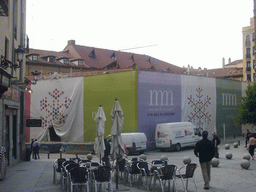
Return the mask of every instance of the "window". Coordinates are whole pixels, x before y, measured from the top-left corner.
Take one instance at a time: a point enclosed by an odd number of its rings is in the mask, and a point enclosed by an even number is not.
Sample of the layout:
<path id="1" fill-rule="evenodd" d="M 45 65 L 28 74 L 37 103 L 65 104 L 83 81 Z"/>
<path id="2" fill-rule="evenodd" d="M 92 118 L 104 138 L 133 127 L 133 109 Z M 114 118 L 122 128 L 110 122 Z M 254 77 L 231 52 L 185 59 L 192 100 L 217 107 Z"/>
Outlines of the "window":
<path id="1" fill-rule="evenodd" d="M 134 61 L 134 56 L 132 55 L 130 59 L 133 63 Z"/>
<path id="2" fill-rule="evenodd" d="M 150 57 L 147 61 L 150 65 L 151 63 L 151 59 Z"/>
<path id="3" fill-rule="evenodd" d="M 250 35 L 247 35 L 246 38 L 246 43 L 245 41 L 246 45 L 250 45 Z"/>
<path id="4" fill-rule="evenodd" d="M 253 46 L 253 55 L 255 55 L 255 46 Z"/>
<path id="5" fill-rule="evenodd" d="M 83 65 L 83 60 L 78 60 L 78 65 Z"/>
<path id="6" fill-rule="evenodd" d="M 63 61 L 64 64 L 68 64 L 69 63 L 69 59 L 68 58 L 64 58 Z"/>
<path id="7" fill-rule="evenodd" d="M 55 57 L 51 56 L 49 56 L 48 59 L 48 61 L 53 63 L 55 61 Z"/>
<path id="8" fill-rule="evenodd" d="M 250 54 L 250 48 L 246 48 L 246 58 L 250 58 L 251 57 Z"/>
<path id="9" fill-rule="evenodd" d="M 8 59 L 9 43 L 9 41 L 6 37 L 5 42 L 5 55 L 4 56 Z"/>
<path id="10" fill-rule="evenodd" d="M 246 71 L 251 71 L 251 62 L 249 61 L 247 61 L 246 66 Z"/>
<path id="11" fill-rule="evenodd" d="M 94 58 L 96 57 L 95 54 L 94 48 L 91 53 L 90 52 L 89 57 Z"/>
<path id="12" fill-rule="evenodd" d="M 33 61 L 37 61 L 38 59 L 38 55 L 32 55 L 32 59 Z"/>
<path id="13" fill-rule="evenodd" d="M 116 60 L 115 52 L 114 52 L 111 57 L 111 59 Z"/>
<path id="14" fill-rule="evenodd" d="M 255 60 L 253 60 L 253 70 L 255 67 Z"/>

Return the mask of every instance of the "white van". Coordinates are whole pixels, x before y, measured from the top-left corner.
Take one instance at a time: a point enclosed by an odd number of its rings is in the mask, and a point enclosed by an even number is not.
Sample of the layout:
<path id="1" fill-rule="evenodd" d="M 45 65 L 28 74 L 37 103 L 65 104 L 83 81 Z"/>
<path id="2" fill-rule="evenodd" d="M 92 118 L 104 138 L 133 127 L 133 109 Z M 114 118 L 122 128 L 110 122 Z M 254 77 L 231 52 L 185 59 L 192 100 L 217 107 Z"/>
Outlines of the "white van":
<path id="1" fill-rule="evenodd" d="M 156 143 L 156 147 L 162 151 L 166 150 L 167 149 L 175 149 L 176 151 L 180 151 L 182 147 L 195 146 L 197 141 L 201 140 L 201 132 L 190 122 L 176 122 L 174 123 L 169 123 L 157 124 L 156 128 L 155 137 Z"/>
<path id="2" fill-rule="evenodd" d="M 138 132 L 133 132 L 129 133 L 121 133 L 122 140 L 125 145 L 127 152 L 127 154 L 139 153 L 141 154 L 145 152 L 147 148 L 147 138 L 145 134 L 146 133 Z M 110 134 L 108 137 L 107 135 L 107 139 L 110 143 L 112 141 L 112 137 Z"/>

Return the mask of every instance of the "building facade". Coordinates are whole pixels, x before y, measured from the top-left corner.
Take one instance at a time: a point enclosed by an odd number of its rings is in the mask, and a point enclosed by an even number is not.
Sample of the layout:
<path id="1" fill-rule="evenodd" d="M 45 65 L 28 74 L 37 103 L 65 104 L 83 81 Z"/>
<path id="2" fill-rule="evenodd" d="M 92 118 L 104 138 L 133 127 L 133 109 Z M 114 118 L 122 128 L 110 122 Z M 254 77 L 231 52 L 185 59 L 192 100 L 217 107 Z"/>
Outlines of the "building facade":
<path id="1" fill-rule="evenodd" d="M 26 44 L 26 26 L 26 0 L 0 0 L 0 53 L 1 57 L 0 76 L 0 146 L 5 148 L 5 154 L 8 166 L 12 166 L 25 158 L 25 140 L 24 117 L 24 94 L 25 90 L 23 86 L 27 86 L 24 83 L 25 61 L 24 55 Z"/>
<path id="2" fill-rule="evenodd" d="M 255 38 L 254 21 L 254 18 L 251 18 L 250 21 L 250 26 L 247 26 L 242 28 L 243 40 L 243 81 L 255 82 L 255 44 L 254 42 Z"/>

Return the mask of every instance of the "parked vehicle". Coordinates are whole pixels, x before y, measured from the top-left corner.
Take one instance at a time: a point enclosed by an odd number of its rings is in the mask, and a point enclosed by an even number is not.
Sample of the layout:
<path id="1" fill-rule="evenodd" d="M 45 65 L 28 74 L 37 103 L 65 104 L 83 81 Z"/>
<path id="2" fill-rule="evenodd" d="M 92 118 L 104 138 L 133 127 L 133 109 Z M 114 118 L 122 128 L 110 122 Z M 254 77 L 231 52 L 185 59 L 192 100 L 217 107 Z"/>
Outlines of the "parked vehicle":
<path id="1" fill-rule="evenodd" d="M 122 141 L 123 141 L 127 151 L 127 155 L 128 154 L 140 153 L 141 154 L 145 152 L 147 148 L 147 138 L 145 134 L 141 132 L 133 132 L 129 133 L 121 133 Z M 110 143 L 112 141 L 112 137 L 110 134 L 108 137 L 107 135 L 107 139 Z"/>
<path id="2" fill-rule="evenodd" d="M 162 151 L 164 151 L 167 149 L 176 149 L 174 150 L 179 151 L 184 147 L 192 146 L 195 147 L 197 140 L 198 142 L 201 138 L 201 132 L 190 122 L 177 122 L 173 123 L 169 123 L 157 124 L 156 129 L 155 135 L 156 147 Z"/>

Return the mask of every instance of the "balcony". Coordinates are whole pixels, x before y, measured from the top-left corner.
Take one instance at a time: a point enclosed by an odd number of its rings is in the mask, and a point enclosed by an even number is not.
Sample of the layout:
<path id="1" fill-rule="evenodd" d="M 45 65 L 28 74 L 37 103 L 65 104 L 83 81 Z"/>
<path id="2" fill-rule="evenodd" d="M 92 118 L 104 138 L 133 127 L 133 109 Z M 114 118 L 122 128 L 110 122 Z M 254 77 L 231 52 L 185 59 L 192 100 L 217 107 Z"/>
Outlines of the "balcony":
<path id="1" fill-rule="evenodd" d="M 245 46 L 248 47 L 252 46 L 251 45 L 251 43 L 250 42 L 246 42 Z"/>
<path id="2" fill-rule="evenodd" d="M 8 0 L 0 0 L 0 16 L 8 16 Z"/>
<path id="3" fill-rule="evenodd" d="M 251 58 L 251 54 L 246 54 L 246 59 L 250 59 Z"/>

